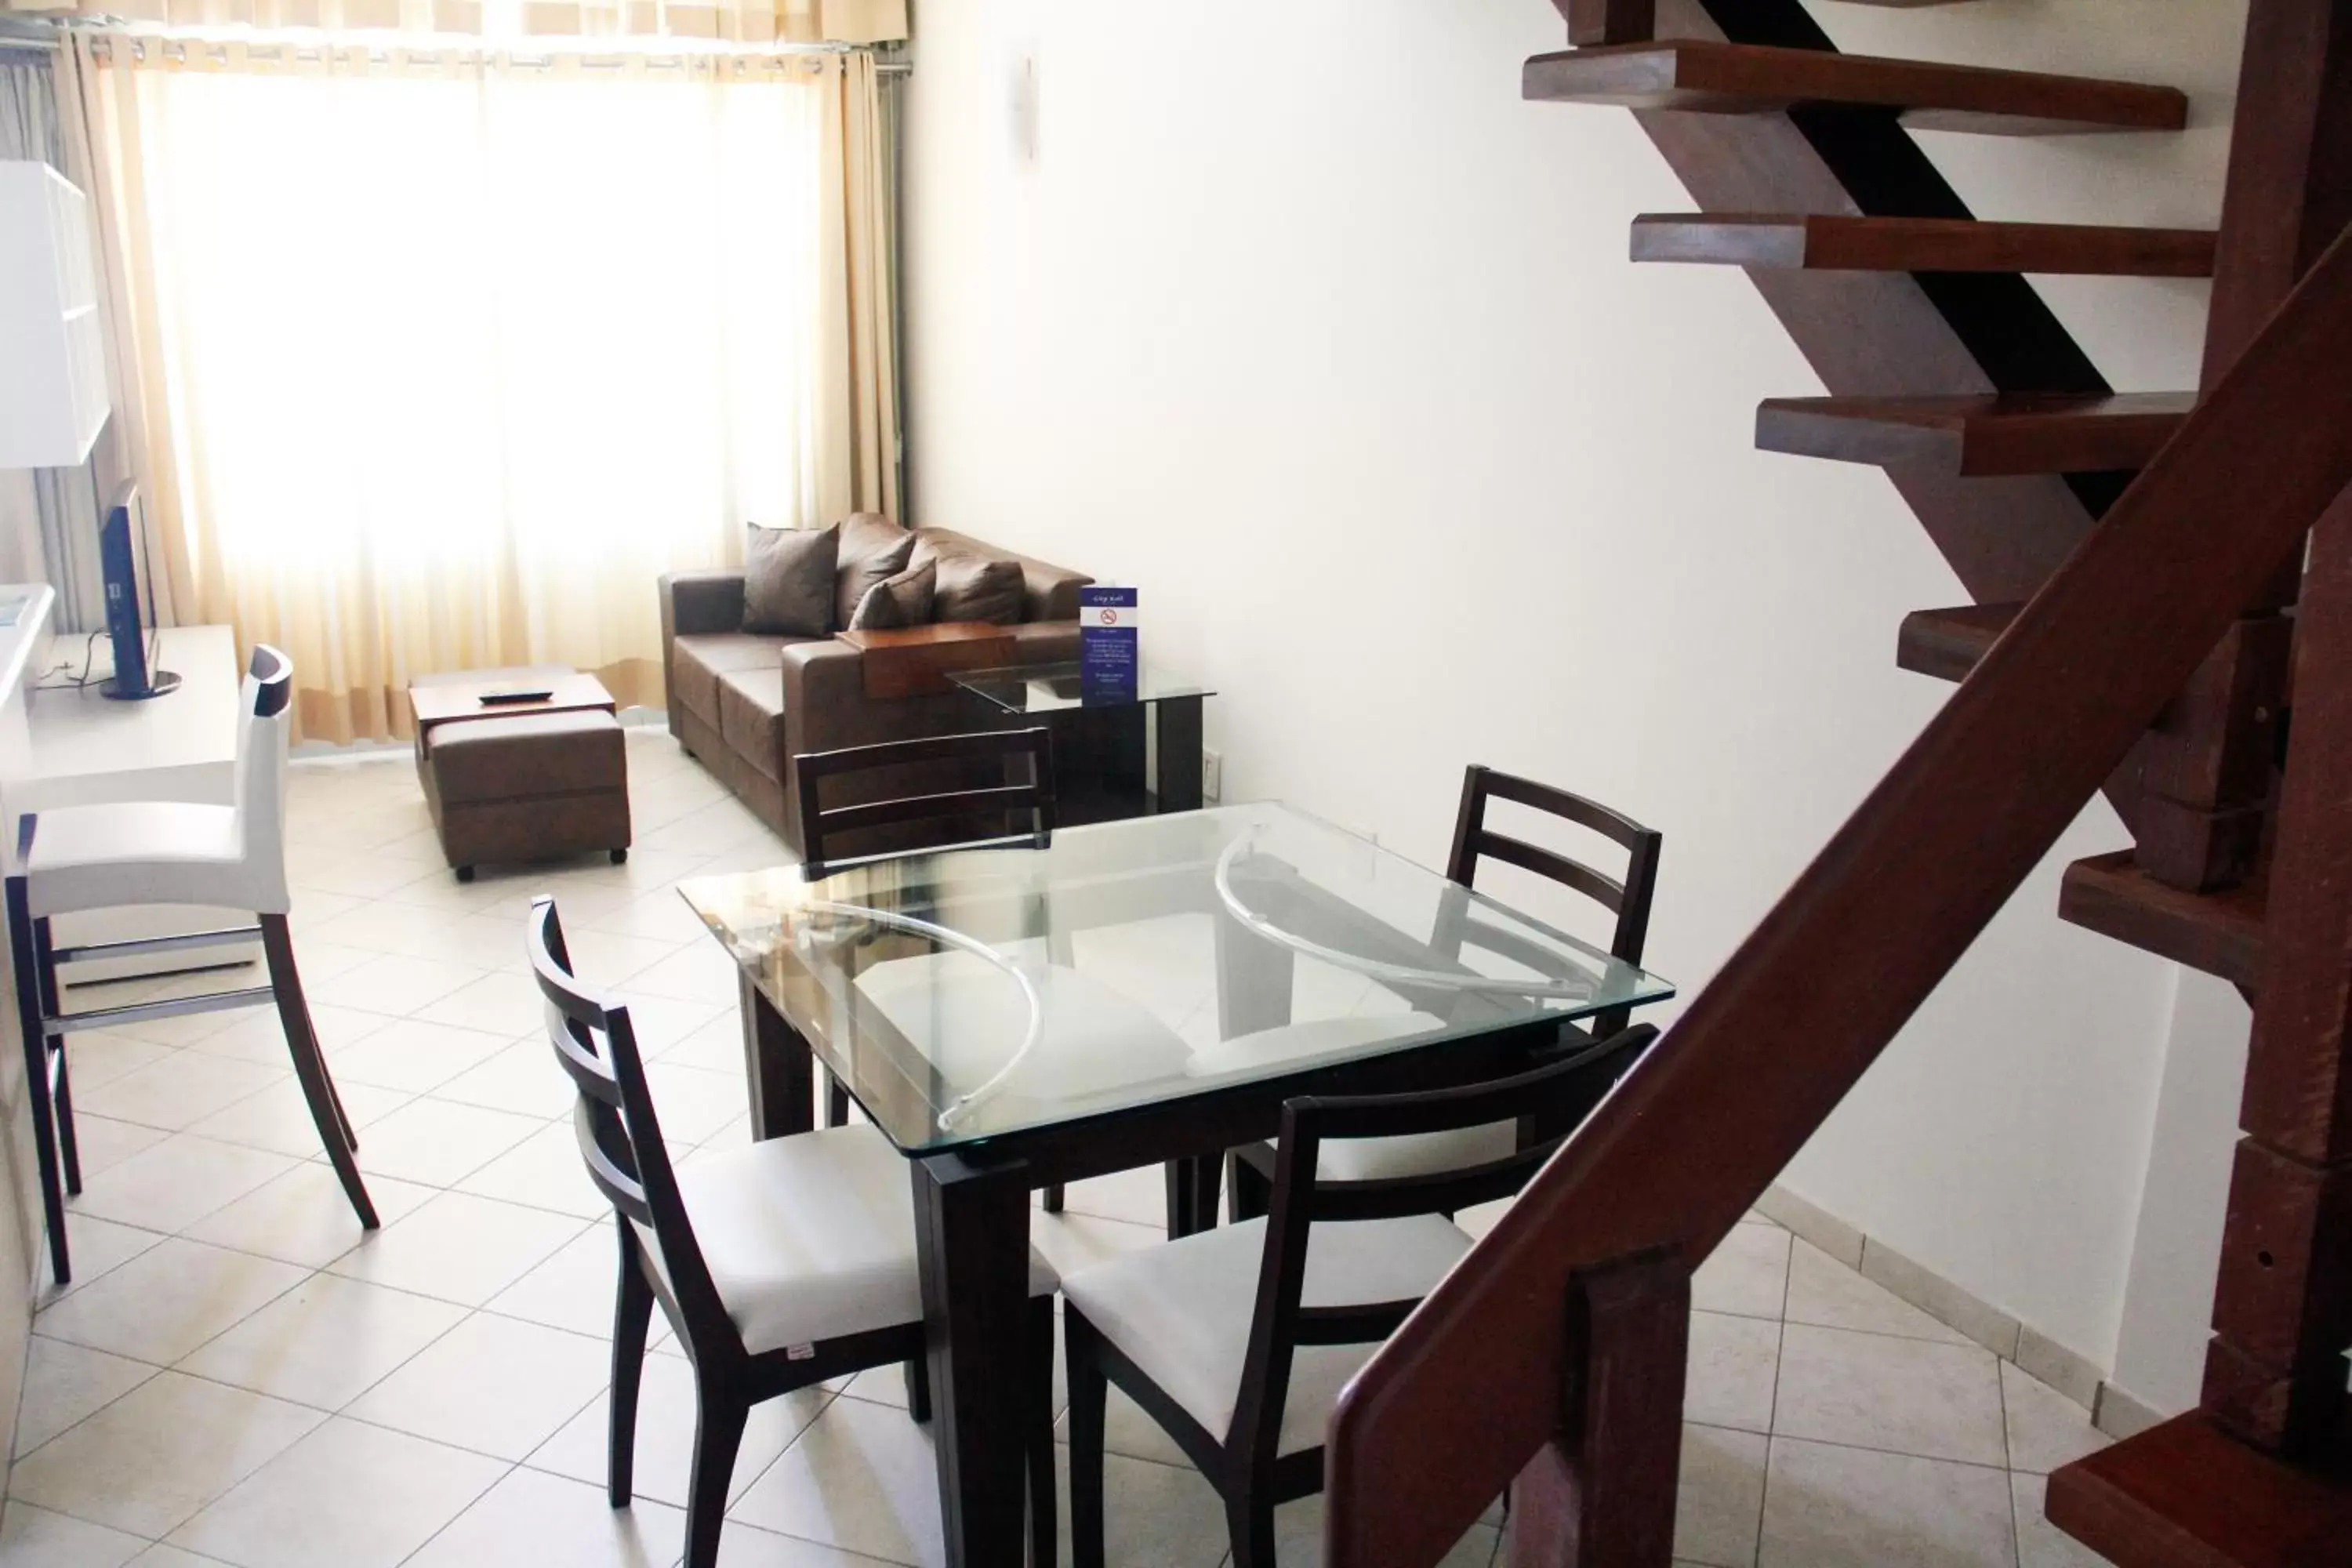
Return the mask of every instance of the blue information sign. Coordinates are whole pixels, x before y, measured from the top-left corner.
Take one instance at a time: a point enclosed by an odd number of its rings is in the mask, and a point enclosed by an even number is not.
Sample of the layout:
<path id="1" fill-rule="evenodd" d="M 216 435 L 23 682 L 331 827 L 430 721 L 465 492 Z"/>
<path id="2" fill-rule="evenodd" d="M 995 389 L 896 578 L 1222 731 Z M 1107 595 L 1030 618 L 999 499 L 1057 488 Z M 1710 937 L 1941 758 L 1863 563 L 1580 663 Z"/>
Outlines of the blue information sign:
<path id="1" fill-rule="evenodd" d="M 1085 701 L 1133 701 L 1137 697 L 1139 680 L 1138 590 L 1131 587 L 1088 586 L 1078 589 L 1080 632 L 1081 696 Z"/>

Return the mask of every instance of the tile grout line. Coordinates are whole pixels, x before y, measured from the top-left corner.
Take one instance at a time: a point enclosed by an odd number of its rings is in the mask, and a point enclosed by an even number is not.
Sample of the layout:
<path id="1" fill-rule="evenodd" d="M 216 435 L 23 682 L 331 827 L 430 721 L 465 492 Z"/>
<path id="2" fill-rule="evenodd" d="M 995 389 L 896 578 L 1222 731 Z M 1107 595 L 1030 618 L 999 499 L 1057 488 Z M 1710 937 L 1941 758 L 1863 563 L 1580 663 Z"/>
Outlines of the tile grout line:
<path id="1" fill-rule="evenodd" d="M 1777 1328 L 1772 1400 L 1757 1509 L 1756 1532 L 1748 1553 L 1749 1568 L 1754 1568 L 1761 1560 L 1764 1522 L 1769 1500 L 1771 1460 L 1778 1434 L 1779 1415 L 1778 1398 L 1784 1361 L 1789 1303 L 1793 1286 L 1795 1237 L 1784 1231 L 1789 1242 L 1784 1260 L 1782 1297 Z"/>
<path id="2" fill-rule="evenodd" d="M 2015 1459 L 2010 1436 L 2007 1377 L 2001 1368 L 2008 1363 L 1996 1362 L 1996 1389 L 2000 1416 L 2004 1461 L 2003 1469 L 2009 1500 L 2008 1515 L 2011 1527 L 2011 1561 L 2013 1565 L 2022 1562 L 2022 1523 L 2018 1511 Z"/>

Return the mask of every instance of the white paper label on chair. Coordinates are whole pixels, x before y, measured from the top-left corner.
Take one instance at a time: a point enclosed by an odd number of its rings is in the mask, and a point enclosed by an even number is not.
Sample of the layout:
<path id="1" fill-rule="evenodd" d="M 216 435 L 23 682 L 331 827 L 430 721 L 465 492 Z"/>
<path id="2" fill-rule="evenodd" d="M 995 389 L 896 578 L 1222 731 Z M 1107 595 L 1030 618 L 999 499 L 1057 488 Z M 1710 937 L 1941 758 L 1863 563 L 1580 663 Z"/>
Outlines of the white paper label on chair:
<path id="1" fill-rule="evenodd" d="M 814 1343 L 790 1345 L 786 1351 L 788 1361 L 802 1361 L 814 1358 L 817 1350 Z"/>

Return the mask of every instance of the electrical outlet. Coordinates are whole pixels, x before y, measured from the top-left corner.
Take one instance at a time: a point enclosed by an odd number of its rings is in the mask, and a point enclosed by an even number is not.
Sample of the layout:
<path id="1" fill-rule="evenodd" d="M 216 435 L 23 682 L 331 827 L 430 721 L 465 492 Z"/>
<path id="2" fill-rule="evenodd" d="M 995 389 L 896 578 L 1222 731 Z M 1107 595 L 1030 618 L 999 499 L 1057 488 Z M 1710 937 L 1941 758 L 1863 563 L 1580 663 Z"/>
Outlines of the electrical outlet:
<path id="1" fill-rule="evenodd" d="M 1222 800 L 1222 754 L 1216 751 L 1204 748 L 1202 754 L 1202 790 L 1204 800 L 1213 802 Z"/>

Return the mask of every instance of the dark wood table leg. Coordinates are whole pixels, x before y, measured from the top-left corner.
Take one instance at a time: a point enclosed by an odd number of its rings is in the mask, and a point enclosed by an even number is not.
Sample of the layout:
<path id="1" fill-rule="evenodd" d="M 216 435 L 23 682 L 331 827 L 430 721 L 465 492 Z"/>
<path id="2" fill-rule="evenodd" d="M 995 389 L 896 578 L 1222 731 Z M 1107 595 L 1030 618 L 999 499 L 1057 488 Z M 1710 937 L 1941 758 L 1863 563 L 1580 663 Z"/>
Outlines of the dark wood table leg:
<path id="1" fill-rule="evenodd" d="M 1203 739 L 1202 698 L 1175 698 L 1150 704 L 1156 727 L 1157 761 L 1155 788 L 1158 811 L 1162 813 L 1199 809 L 1203 804 L 1202 757 Z"/>
<path id="2" fill-rule="evenodd" d="M 1022 1568 L 1026 1553 L 1026 1377 L 1029 1188 L 1024 1167 L 1016 1163 L 982 1169 L 951 1152 L 912 1161 L 911 1165 L 946 1552 L 949 1568 Z"/>
<path id="3" fill-rule="evenodd" d="M 747 1084 L 753 1139 L 762 1140 L 812 1131 L 814 1125 L 811 1050 L 807 1043 L 762 994 L 747 972 L 739 973 L 739 1008 L 745 1048 Z"/>
<path id="4" fill-rule="evenodd" d="M 1164 1166 L 1167 1194 L 1167 1235 L 1172 1239 L 1210 1228 L 1217 1223 L 1218 1200 L 1222 1187 L 1223 1158 L 1219 1155 L 1201 1155 L 1169 1161 Z"/>

